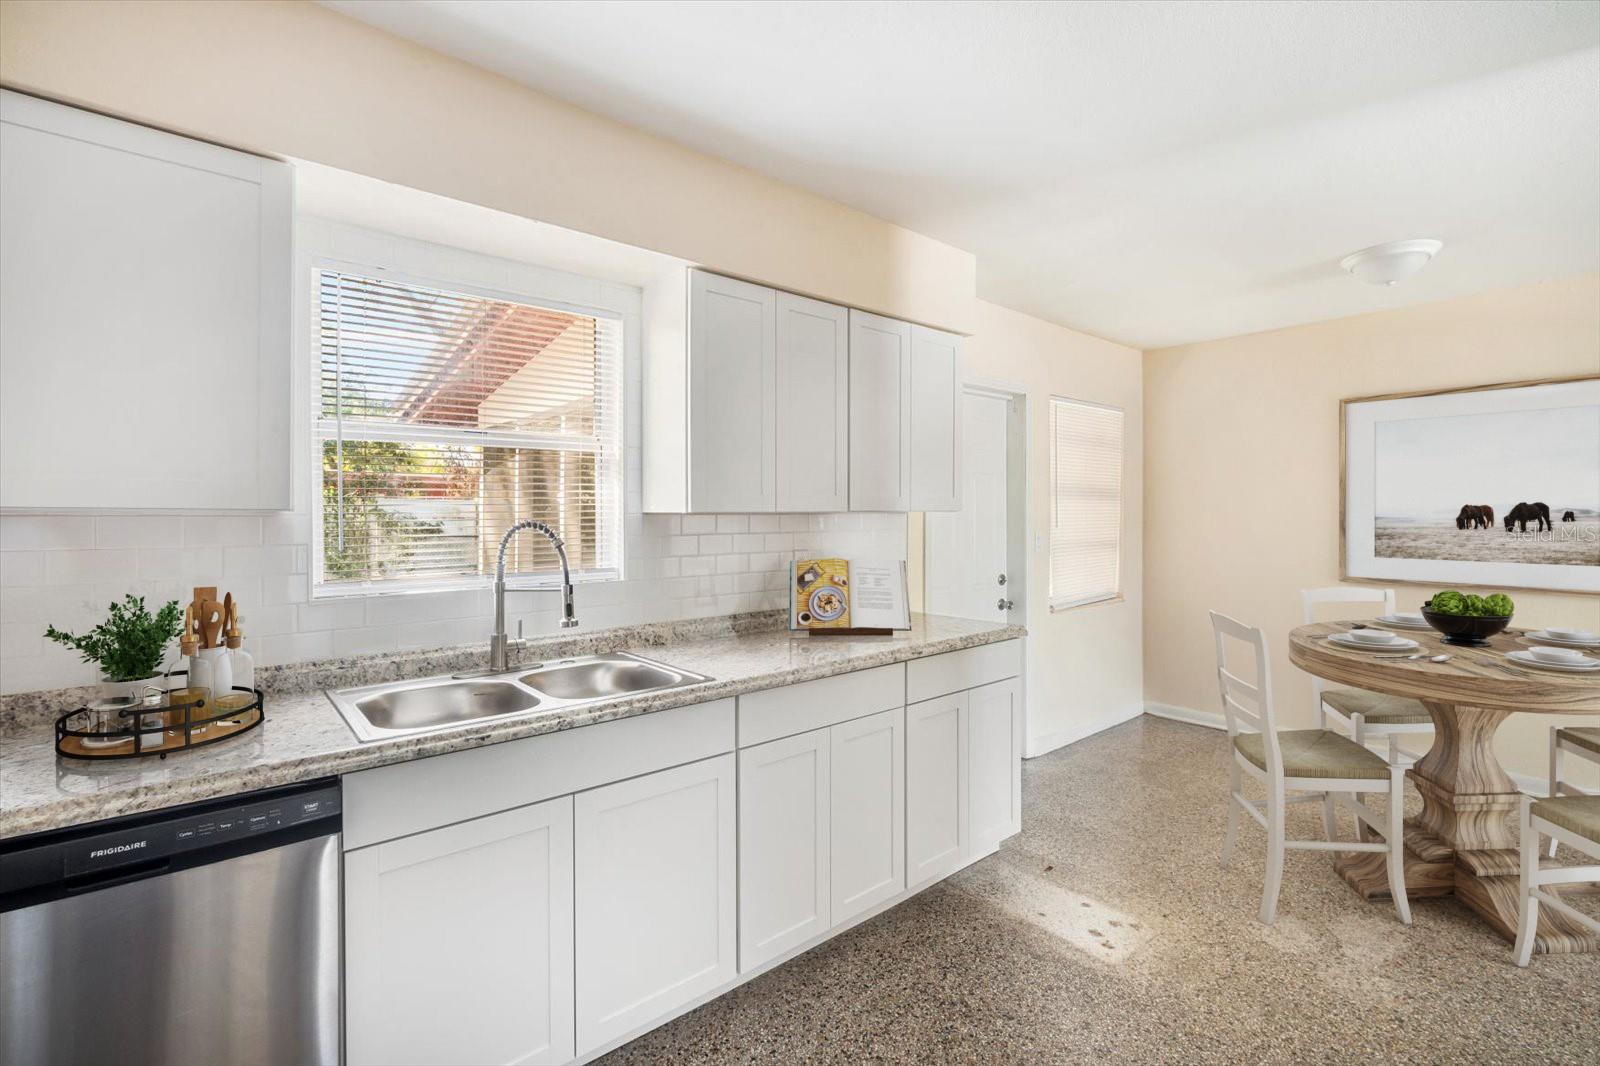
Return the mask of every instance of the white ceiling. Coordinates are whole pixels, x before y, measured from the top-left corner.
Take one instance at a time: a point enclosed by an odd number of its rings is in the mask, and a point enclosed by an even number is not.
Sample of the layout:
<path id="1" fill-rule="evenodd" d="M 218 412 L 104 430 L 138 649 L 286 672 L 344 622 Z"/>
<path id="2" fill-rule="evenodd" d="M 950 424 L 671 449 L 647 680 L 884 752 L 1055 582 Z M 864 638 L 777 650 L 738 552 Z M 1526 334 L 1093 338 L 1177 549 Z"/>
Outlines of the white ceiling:
<path id="1" fill-rule="evenodd" d="M 498 2 L 491 0 L 328 0 L 327 6 L 611 117 L 790 182 L 976 253 L 981 297 L 1143 348 L 1265 330 L 1600 269 L 1600 2 L 1552 2 L 858 3 Z M 1341 256 L 1374 243 L 1409 237 L 1439 237 L 1447 247 L 1424 273 L 1392 290 L 1367 286 L 1338 271 Z"/>

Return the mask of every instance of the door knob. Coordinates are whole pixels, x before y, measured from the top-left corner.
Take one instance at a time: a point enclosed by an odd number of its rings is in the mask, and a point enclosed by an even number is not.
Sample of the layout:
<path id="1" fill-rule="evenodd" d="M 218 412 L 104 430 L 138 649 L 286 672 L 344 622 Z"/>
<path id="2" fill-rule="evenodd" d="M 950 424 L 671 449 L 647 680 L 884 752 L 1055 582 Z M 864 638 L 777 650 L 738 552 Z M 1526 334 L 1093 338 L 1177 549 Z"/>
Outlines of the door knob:
<path id="1" fill-rule="evenodd" d="M 1007 577 L 1005 573 L 998 574 L 998 585 L 1003 587 L 1007 582 Z"/>
<path id="2" fill-rule="evenodd" d="M 1008 611 L 1012 609 L 1013 605 L 1013 601 L 1005 598 L 1000 598 L 997 602 L 997 609 L 1001 611 Z"/>

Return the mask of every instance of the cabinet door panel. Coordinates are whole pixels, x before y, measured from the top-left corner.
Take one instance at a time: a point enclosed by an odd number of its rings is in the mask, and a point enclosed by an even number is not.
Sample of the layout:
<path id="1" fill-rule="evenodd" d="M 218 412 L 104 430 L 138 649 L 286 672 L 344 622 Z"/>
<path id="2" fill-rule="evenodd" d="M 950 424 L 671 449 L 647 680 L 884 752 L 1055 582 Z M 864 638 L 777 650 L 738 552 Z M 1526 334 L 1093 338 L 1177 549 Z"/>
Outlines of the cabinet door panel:
<path id="1" fill-rule="evenodd" d="M 1004 839 L 1020 831 L 1020 731 L 1019 682 L 1014 678 L 972 690 L 968 695 L 970 702 L 969 735 L 971 855 L 982 854 L 992 850 Z"/>
<path id="2" fill-rule="evenodd" d="M 957 693 L 906 707 L 907 884 L 918 885 L 949 873 L 961 865 L 969 832 L 967 809 L 967 693 Z"/>
<path id="3" fill-rule="evenodd" d="M 776 402 L 776 292 L 768 288 L 695 270 L 690 276 L 689 312 L 690 376 L 689 417 L 690 448 L 689 507 L 696 512 L 736 512 L 775 510 Z"/>
<path id="4" fill-rule="evenodd" d="M 565 797 L 359 849 L 345 856 L 347 1058 L 351 1064 L 535 1063 L 564 1062 L 573 1057 L 573 799 Z"/>
<path id="5" fill-rule="evenodd" d="M 585 1055 L 733 978 L 736 972 L 735 761 L 732 753 L 588 791 L 575 797 L 576 971 L 577 1052 Z"/>
<path id="6" fill-rule="evenodd" d="M 832 921 L 836 925 L 899 893 L 905 884 L 904 761 L 904 709 L 897 708 L 831 727 Z"/>
<path id="7" fill-rule="evenodd" d="M 961 337 L 915 324 L 911 328 L 911 450 L 910 510 L 917 511 L 955 511 L 960 509 L 961 388 L 960 379 Z"/>
<path id="8" fill-rule="evenodd" d="M 849 509 L 849 358 L 848 309 L 780 291 L 777 295 L 777 510 L 791 512 L 837 512 Z"/>
<path id="9" fill-rule="evenodd" d="M 285 509 L 290 508 L 290 261 L 292 196 L 289 165 L 24 95 L 0 91 L 0 391 L 0 496 L 6 508 Z M 197 457 L 197 412 L 214 416 L 235 448 L 227 459 Z"/>
<path id="10" fill-rule="evenodd" d="M 739 754 L 740 971 L 747 970 L 821 934 L 830 927 L 830 735 L 826 728 L 742 750 Z"/>
<path id="11" fill-rule="evenodd" d="M 851 309 L 850 313 L 849 482 L 850 510 L 881 511 L 906 511 L 910 500 L 910 387 L 910 324 Z"/>

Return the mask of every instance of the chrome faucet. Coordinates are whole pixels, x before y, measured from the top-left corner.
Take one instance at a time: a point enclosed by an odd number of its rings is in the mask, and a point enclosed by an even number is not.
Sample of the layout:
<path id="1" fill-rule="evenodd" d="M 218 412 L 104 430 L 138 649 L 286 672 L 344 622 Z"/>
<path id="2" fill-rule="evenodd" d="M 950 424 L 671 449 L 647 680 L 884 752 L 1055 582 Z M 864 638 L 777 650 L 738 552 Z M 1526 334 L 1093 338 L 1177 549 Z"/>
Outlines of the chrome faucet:
<path id="1" fill-rule="evenodd" d="M 559 558 L 562 574 L 563 615 L 559 626 L 564 629 L 576 627 L 578 623 L 574 611 L 573 587 L 563 541 L 548 524 L 534 520 L 523 520 L 512 525 L 503 536 L 499 546 L 494 587 L 495 606 L 494 615 L 494 629 L 490 641 L 490 673 L 500 673 L 509 670 L 508 655 L 509 649 L 526 647 L 526 642 L 522 635 L 522 625 L 519 621 L 517 638 L 508 640 L 505 623 L 505 556 L 511 541 L 520 531 L 531 530 L 541 533 L 551 541 Z"/>

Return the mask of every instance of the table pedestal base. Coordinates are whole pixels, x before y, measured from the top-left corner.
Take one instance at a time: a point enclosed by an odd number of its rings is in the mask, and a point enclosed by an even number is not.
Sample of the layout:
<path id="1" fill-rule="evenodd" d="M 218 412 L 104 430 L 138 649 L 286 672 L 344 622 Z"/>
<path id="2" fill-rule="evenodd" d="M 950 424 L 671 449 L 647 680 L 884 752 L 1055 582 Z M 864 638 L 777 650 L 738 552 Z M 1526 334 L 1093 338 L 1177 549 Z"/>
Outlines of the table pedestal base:
<path id="1" fill-rule="evenodd" d="M 1519 911 L 1520 851 L 1511 816 L 1520 803 L 1520 794 L 1493 754 L 1493 734 L 1508 712 L 1494 709 L 1426 703 L 1435 724 L 1435 744 L 1408 774 L 1424 800 L 1420 817 L 1405 821 L 1405 875 L 1408 898 L 1456 895 L 1506 940 L 1515 940 Z M 1600 952 L 1600 938 L 1551 908 L 1542 907 L 1534 947 L 1536 953 Z M 1365 900 L 1390 897 L 1383 854 L 1349 853 L 1336 859 L 1335 869 Z M 1547 891 L 1578 889 L 1583 886 L 1550 886 Z"/>

